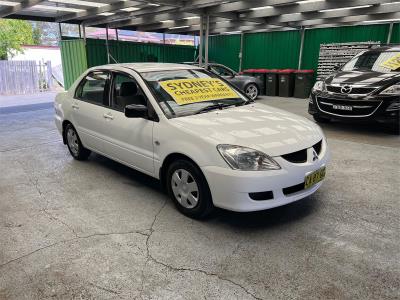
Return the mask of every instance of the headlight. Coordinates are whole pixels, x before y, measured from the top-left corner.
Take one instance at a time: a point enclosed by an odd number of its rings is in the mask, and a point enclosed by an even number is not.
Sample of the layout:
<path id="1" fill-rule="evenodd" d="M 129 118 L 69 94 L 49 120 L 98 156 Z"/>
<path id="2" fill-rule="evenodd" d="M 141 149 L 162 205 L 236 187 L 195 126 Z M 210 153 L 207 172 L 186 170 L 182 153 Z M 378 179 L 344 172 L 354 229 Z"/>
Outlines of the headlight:
<path id="1" fill-rule="evenodd" d="M 387 88 L 379 94 L 384 95 L 400 95 L 400 83 L 396 83 L 398 84 L 395 84 Z"/>
<path id="2" fill-rule="evenodd" d="M 325 85 L 324 81 L 317 81 L 314 85 L 312 89 L 312 91 L 325 91 Z"/>
<path id="3" fill-rule="evenodd" d="M 278 170 L 282 168 L 279 165 L 274 159 L 263 153 L 254 149 L 249 148 L 240 146 L 232 145 L 222 144 L 217 146 L 218 151 L 231 168 L 234 169 L 248 171 Z"/>

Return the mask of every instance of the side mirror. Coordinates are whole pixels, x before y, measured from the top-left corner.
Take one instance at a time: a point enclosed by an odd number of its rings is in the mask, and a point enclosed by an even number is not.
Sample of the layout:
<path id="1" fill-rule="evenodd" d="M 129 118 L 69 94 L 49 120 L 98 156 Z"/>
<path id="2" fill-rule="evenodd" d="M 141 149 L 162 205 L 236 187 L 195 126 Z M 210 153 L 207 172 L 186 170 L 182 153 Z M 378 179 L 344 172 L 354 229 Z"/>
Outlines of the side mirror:
<path id="1" fill-rule="evenodd" d="M 341 67 L 341 65 L 340 64 L 336 64 L 333 68 L 334 71 L 338 71 Z"/>
<path id="2" fill-rule="evenodd" d="M 127 105 L 124 110 L 125 116 L 128 118 L 147 118 L 148 116 L 148 110 L 146 106 L 145 105 L 137 104 L 129 104 L 131 105 Z"/>

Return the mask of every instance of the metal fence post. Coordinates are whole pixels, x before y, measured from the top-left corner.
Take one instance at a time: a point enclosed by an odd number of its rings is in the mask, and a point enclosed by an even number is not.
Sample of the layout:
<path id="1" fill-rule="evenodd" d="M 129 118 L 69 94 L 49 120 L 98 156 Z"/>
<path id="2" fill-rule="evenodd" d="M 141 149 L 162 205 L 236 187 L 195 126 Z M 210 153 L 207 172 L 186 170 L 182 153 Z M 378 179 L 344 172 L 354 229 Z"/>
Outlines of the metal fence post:
<path id="1" fill-rule="evenodd" d="M 389 28 L 388 36 L 387 38 L 387 42 L 385 43 L 390 44 L 393 30 L 394 23 L 392 23 L 394 22 L 390 23 Z"/>
<path id="2" fill-rule="evenodd" d="M 304 42 L 305 29 L 303 27 L 300 31 L 301 35 L 300 47 L 298 63 L 298 70 L 300 70 L 302 65 L 302 58 L 303 54 Z"/>
<path id="3" fill-rule="evenodd" d="M 244 38 L 244 34 L 242 31 L 240 38 L 240 44 L 239 61 L 239 72 L 243 71 L 242 70 L 243 60 L 243 50 Z"/>

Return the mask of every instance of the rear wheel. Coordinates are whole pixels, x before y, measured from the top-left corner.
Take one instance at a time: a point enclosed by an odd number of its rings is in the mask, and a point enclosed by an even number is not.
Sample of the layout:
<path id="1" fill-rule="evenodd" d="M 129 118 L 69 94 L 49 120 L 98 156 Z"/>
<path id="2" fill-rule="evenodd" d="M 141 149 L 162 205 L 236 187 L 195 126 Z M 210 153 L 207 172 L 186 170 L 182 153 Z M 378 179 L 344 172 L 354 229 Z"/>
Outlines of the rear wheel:
<path id="1" fill-rule="evenodd" d="M 73 124 L 68 124 L 65 129 L 65 135 L 68 148 L 70 153 L 75 159 L 80 160 L 86 160 L 89 156 L 91 152 L 91 151 L 87 149 L 83 146 L 77 133 L 75 129 L 72 125 Z"/>
<path id="2" fill-rule="evenodd" d="M 259 93 L 259 89 L 256 84 L 252 83 L 249 83 L 245 88 L 245 92 L 248 97 L 253 100 L 254 100 L 258 97 Z"/>
<path id="3" fill-rule="evenodd" d="M 316 114 L 314 114 L 313 117 L 316 122 L 321 123 L 329 123 L 331 120 L 327 118 L 322 117 Z"/>
<path id="4" fill-rule="evenodd" d="M 166 180 L 168 193 L 174 202 L 175 205 L 180 212 L 189 217 L 198 219 L 206 217 L 212 212 L 214 208 L 210 191 L 206 180 L 200 169 L 194 164 L 188 160 L 180 159 L 170 165 L 167 171 Z"/>

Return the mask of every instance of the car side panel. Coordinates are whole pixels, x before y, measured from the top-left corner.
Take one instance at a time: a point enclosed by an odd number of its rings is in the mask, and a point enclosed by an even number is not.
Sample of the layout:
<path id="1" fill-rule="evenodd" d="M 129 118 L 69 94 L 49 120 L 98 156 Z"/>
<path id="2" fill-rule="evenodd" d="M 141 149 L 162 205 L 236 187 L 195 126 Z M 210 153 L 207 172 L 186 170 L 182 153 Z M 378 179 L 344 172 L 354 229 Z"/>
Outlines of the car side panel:
<path id="1" fill-rule="evenodd" d="M 110 109 L 109 108 L 106 113 L 113 118 L 105 120 L 105 130 L 104 143 L 105 147 L 104 151 L 111 156 L 120 160 L 140 171 L 150 175 L 154 175 L 153 150 L 153 121 L 141 118 L 128 118 L 121 112 Z"/>
<path id="2" fill-rule="evenodd" d="M 106 111 L 105 107 L 74 99 L 71 104 L 71 121 L 77 131 L 82 143 L 85 147 L 95 151 L 104 152 L 105 126 L 105 122 L 104 115 Z"/>

